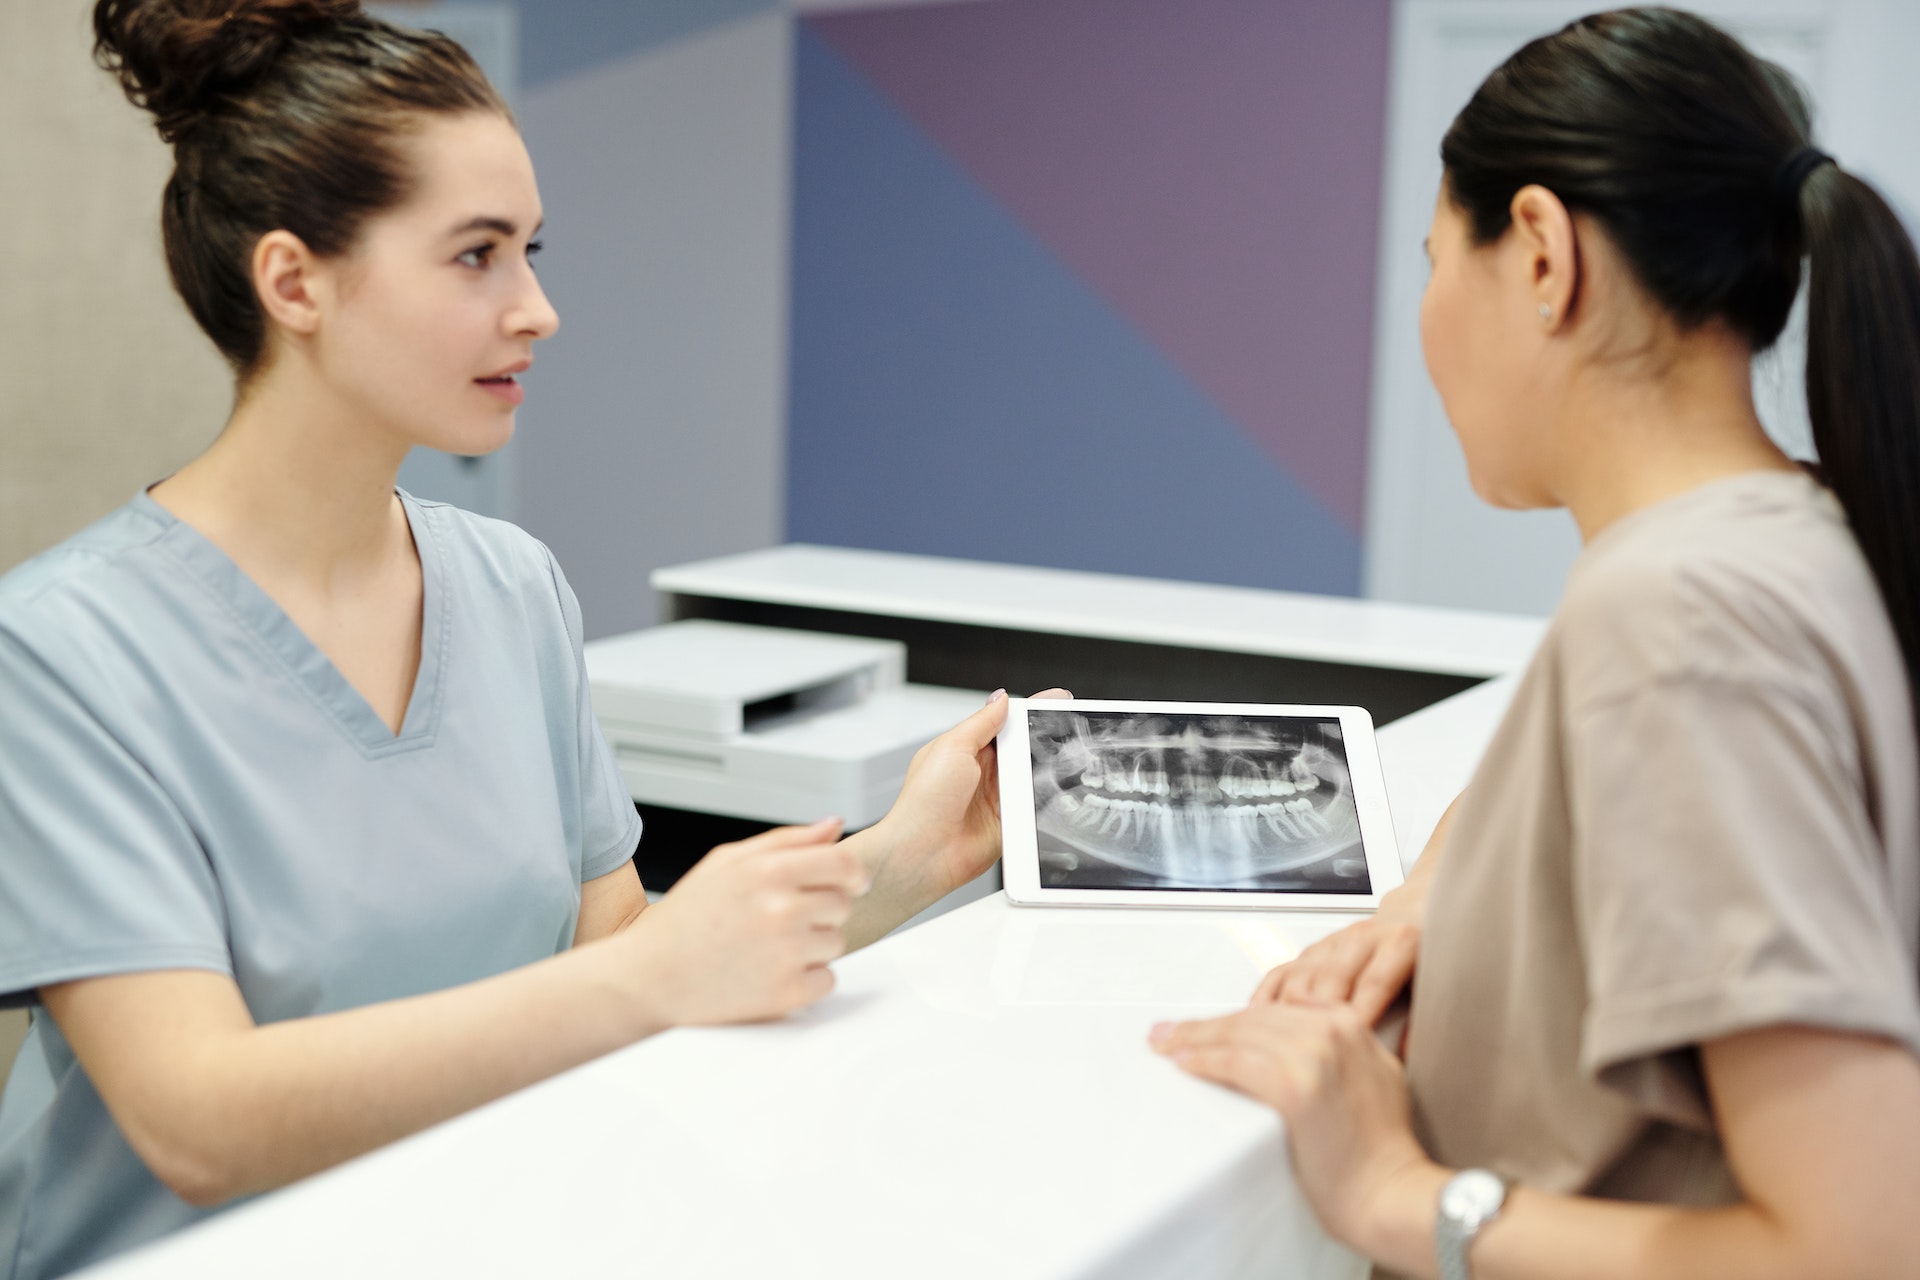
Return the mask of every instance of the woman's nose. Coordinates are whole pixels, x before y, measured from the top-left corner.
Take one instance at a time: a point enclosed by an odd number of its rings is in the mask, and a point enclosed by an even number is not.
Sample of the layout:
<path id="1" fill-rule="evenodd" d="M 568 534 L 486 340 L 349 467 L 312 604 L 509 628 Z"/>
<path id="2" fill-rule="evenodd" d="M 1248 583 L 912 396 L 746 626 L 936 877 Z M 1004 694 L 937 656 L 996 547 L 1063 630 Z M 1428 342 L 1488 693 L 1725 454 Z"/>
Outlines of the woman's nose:
<path id="1" fill-rule="evenodd" d="M 510 326 L 515 334 L 527 334 L 536 340 L 552 337 L 559 328 L 559 317 L 536 278 L 529 273 L 527 291 L 510 317 Z"/>

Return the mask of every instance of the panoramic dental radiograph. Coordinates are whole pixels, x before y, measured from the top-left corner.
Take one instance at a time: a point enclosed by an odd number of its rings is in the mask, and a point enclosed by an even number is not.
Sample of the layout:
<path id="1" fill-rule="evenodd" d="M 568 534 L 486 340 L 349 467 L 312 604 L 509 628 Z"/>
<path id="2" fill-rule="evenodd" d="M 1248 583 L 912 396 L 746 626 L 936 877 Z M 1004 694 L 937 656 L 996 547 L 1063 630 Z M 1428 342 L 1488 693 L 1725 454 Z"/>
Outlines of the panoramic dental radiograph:
<path id="1" fill-rule="evenodd" d="M 1051 710 L 1033 709 L 1028 712 L 1037 841 L 1042 885 L 1063 888 L 1139 888 L 1366 894 L 1371 889 L 1338 719 Z"/>

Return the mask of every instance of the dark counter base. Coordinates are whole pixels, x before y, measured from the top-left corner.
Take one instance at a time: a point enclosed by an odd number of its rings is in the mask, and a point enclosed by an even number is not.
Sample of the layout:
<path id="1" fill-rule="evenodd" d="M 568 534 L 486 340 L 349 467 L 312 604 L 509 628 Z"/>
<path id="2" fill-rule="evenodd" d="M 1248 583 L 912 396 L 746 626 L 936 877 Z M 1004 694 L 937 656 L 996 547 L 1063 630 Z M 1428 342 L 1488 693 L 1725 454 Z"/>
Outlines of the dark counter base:
<path id="1" fill-rule="evenodd" d="M 656 893 L 667 890 L 706 853 L 719 844 L 737 841 L 770 829 L 774 824 L 746 819 L 701 813 L 636 802 L 635 807 L 643 819 L 643 832 L 633 860 L 645 888 Z"/>
<path id="2" fill-rule="evenodd" d="M 1069 688 L 1079 697 L 1244 702 L 1283 702 L 1357 705 L 1368 709 L 1379 726 L 1483 682 L 1480 678 L 1107 639 L 1100 639 L 699 596 L 667 596 L 664 603 L 670 620 L 701 618 L 899 640 L 908 645 L 908 680 L 917 683 L 989 690 L 1002 687 L 1019 696 L 1052 687 Z"/>

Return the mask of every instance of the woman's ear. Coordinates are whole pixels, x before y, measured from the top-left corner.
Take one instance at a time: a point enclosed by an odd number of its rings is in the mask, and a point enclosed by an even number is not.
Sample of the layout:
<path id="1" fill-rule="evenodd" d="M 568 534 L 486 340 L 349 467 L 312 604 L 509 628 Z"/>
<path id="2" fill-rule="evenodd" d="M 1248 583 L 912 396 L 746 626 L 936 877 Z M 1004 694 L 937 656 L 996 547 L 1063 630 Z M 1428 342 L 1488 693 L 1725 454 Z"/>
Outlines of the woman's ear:
<path id="1" fill-rule="evenodd" d="M 265 315 L 277 326 L 299 336 L 311 336 L 319 327 L 322 298 L 324 291 L 319 260 L 300 238 L 285 230 L 274 230 L 261 237 L 254 247 L 251 264 L 253 283 Z"/>
<path id="2" fill-rule="evenodd" d="M 1516 245 L 1523 256 L 1528 293 L 1541 325 L 1550 333 L 1562 329 L 1579 297 L 1581 264 L 1578 237 L 1573 217 L 1557 196 L 1542 185 L 1524 185 L 1513 197 L 1509 210 Z"/>

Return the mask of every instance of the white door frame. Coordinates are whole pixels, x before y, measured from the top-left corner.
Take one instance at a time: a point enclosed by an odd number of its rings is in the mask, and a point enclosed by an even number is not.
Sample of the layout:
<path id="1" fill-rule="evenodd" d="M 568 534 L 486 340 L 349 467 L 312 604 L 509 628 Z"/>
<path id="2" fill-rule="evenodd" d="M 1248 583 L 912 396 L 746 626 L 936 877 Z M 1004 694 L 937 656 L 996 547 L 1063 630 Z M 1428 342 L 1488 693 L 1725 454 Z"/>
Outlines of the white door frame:
<path id="1" fill-rule="evenodd" d="M 1363 591 L 1369 597 L 1535 613 L 1549 612 L 1579 544 L 1565 513 L 1492 513 L 1474 497 L 1444 413 L 1424 371 L 1417 318 L 1428 269 L 1421 246 L 1440 179 L 1438 140 L 1465 98 L 1457 88 L 1461 60 L 1485 52 L 1484 74 L 1526 40 L 1600 7 L 1590 0 L 1398 0 L 1394 16 L 1376 307 Z M 1902 135 L 1920 115 L 1920 79 L 1910 68 L 1920 51 L 1920 5 L 1906 0 L 1708 0 L 1690 5 L 1797 72 L 1815 98 L 1817 137 L 1848 167 L 1873 178 L 1898 205 L 1920 207 L 1920 156 Z M 1756 370 L 1763 415 L 1785 442 L 1805 433 L 1797 349 L 1789 340 L 1773 363 Z"/>

